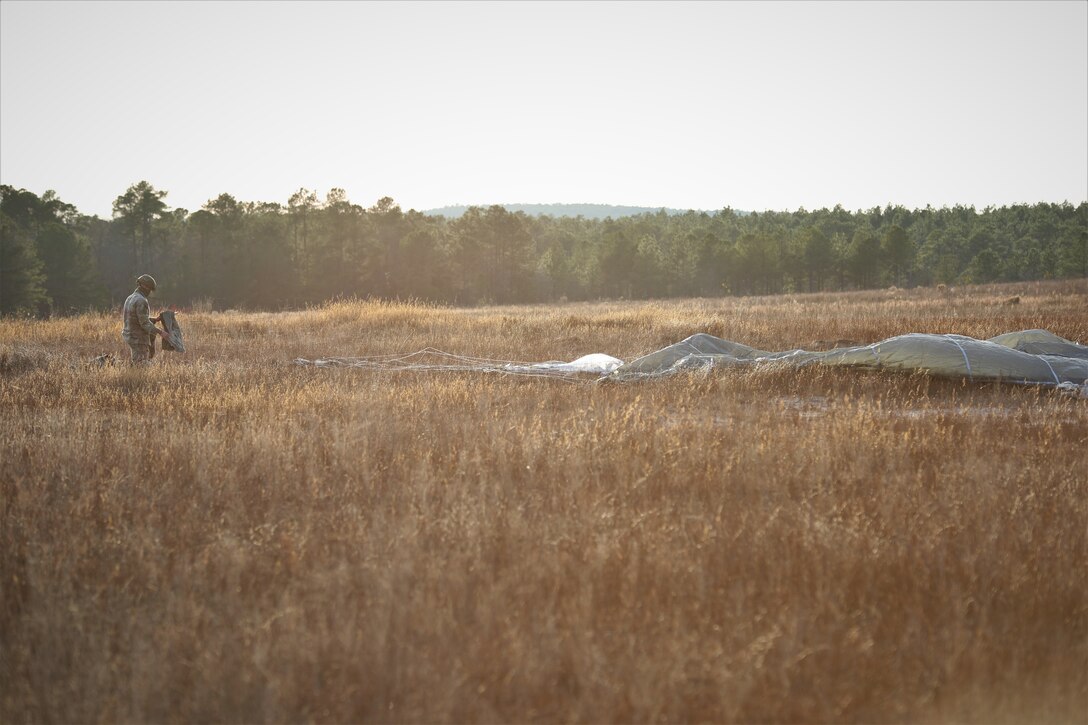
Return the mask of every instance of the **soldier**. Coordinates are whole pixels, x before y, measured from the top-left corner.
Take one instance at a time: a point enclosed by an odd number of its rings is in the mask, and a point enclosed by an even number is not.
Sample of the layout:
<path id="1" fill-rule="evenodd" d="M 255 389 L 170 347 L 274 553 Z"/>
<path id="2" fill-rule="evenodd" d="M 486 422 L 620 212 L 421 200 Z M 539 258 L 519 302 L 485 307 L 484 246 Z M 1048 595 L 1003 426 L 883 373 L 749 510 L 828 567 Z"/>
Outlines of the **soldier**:
<path id="1" fill-rule="evenodd" d="M 131 349 L 131 363 L 148 363 L 152 356 L 153 335 L 159 335 L 167 339 L 167 333 L 154 325 L 161 317 L 150 318 L 148 298 L 156 288 L 156 282 L 150 275 L 144 274 L 137 279 L 138 287 L 126 300 L 124 306 L 124 326 L 122 337 Z"/>

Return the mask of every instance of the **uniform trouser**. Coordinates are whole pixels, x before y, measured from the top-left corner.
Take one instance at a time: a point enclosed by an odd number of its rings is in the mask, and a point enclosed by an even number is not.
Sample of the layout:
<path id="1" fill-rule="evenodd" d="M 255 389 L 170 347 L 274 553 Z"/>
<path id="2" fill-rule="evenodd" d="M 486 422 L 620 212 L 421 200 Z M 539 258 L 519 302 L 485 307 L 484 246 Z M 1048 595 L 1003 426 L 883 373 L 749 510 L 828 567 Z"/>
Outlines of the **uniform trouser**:
<path id="1" fill-rule="evenodd" d="M 149 363 L 153 355 L 152 346 L 152 342 L 150 336 L 123 336 L 123 338 L 130 348 L 131 354 L 131 362 L 134 364 Z"/>

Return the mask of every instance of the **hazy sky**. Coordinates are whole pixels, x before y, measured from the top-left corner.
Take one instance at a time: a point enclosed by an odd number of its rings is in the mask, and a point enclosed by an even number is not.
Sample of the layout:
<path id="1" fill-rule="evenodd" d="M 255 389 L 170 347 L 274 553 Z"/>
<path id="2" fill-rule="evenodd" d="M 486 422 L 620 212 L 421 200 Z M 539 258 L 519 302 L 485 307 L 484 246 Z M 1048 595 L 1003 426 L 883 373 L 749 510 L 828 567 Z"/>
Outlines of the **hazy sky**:
<path id="1" fill-rule="evenodd" d="M 20 2 L 0 1 L 0 182 L 40 193 L 50 188 L 85 212 L 109 216 L 112 200 L 141 178 L 168 192 L 169 205 L 194 210 L 223 191 L 243 200 L 285 202 L 297 188 L 346 188 L 350 199 L 367 207 L 383 195 L 417 210 L 450 204 L 582 202 L 711 209 L 868 208 L 875 205 L 991 205 L 1088 200 L 1088 2 L 860 3 L 406 3 Z"/>

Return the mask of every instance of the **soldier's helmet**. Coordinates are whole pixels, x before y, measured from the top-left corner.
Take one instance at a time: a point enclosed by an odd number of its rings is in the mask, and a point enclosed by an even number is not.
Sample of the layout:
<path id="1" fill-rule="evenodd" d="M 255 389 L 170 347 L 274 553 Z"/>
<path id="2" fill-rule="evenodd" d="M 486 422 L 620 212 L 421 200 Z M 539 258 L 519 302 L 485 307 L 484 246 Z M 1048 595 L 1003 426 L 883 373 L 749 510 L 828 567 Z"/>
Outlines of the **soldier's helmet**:
<path id="1" fill-rule="evenodd" d="M 142 286 L 152 291 L 156 290 L 157 287 L 155 279 L 151 275 L 143 274 L 137 278 L 137 283 Z"/>

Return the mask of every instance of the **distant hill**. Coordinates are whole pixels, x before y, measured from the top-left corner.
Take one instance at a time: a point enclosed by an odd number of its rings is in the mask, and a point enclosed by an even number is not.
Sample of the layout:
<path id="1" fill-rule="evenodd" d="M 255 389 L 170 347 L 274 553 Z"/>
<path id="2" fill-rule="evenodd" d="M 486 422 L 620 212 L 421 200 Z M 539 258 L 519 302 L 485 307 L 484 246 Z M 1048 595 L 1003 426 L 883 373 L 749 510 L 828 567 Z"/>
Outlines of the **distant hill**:
<path id="1" fill-rule="evenodd" d="M 509 212 L 523 212 L 531 216 L 549 215 L 555 217 L 574 217 L 581 216 L 587 219 L 596 219 L 628 217 L 649 213 L 656 213 L 663 210 L 670 215 L 685 214 L 688 210 L 658 207 L 623 206 L 599 204 L 500 204 Z M 451 218 L 457 218 L 464 214 L 469 206 L 448 206 L 421 211 L 423 214 Z M 737 211 L 741 215 L 746 213 Z"/>

